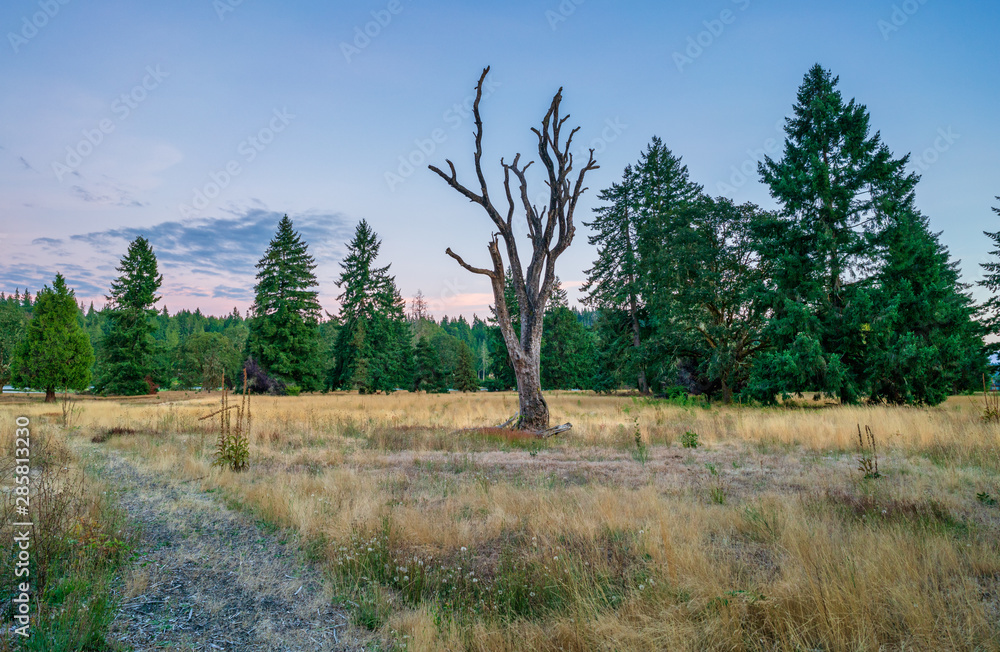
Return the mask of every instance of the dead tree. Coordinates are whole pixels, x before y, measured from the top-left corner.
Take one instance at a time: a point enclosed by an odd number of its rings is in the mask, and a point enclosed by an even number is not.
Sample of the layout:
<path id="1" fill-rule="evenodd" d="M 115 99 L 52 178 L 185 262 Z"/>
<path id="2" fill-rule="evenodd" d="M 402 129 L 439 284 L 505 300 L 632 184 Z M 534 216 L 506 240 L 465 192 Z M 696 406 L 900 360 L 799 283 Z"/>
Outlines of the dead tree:
<path id="1" fill-rule="evenodd" d="M 496 229 L 488 248 L 492 264 L 488 269 L 471 266 L 449 248 L 445 252 L 470 272 L 490 278 L 495 301 L 495 312 L 517 380 L 519 399 L 519 417 L 515 426 L 527 430 L 542 431 L 549 427 L 549 411 L 540 388 L 540 353 L 544 312 L 555 282 L 557 258 L 571 245 L 575 232 L 573 215 L 580 197 L 588 189 L 583 186 L 585 173 L 598 168 L 592 148 L 586 164 L 573 179 L 573 158 L 570 148 L 578 127 L 571 130 L 563 143 L 562 138 L 564 125 L 570 116 L 560 117 L 562 88 L 556 93 L 539 129 L 532 129 L 538 140 L 539 158 L 545 169 L 549 198 L 547 206 L 535 207 L 529 199 L 526 174 L 533 161 L 521 167 L 518 153 L 510 164 L 501 159 L 507 207 L 504 214 L 495 206 L 490 196 L 482 165 L 483 124 L 480 111 L 484 82 L 490 70 L 487 66 L 478 82 L 473 110 L 475 122 L 475 168 L 480 188 L 478 193 L 459 182 L 454 164 L 448 159 L 449 174 L 432 165 L 428 166 L 458 192 L 485 210 Z M 520 312 L 520 333 L 514 333 L 509 307 L 505 299 L 505 266 L 500 243 L 501 239 L 505 248 Z M 519 209 L 524 212 L 531 249 L 531 257 L 526 269 L 522 263 L 513 228 L 514 215 Z M 512 189 L 512 176 L 518 187 Z"/>

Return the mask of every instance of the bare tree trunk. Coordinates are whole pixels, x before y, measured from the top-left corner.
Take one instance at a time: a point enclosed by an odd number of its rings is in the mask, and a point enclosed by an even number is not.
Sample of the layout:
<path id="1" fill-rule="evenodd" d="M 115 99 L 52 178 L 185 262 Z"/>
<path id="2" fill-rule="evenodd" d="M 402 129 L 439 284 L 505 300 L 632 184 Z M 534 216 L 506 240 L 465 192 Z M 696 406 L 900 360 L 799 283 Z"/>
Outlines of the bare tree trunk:
<path id="1" fill-rule="evenodd" d="M 517 382 L 519 395 L 519 427 L 539 431 L 549 428 L 549 412 L 540 387 L 540 349 L 544 311 L 554 286 L 556 260 L 572 242 L 575 232 L 573 214 L 580 197 L 586 189 L 583 185 L 586 172 L 598 168 L 591 148 L 588 161 L 579 172 L 574 183 L 570 176 L 573 169 L 572 140 L 579 128 L 573 129 L 563 143 L 560 132 L 569 116 L 560 117 L 562 89 L 555 95 L 539 129 L 532 129 L 538 140 L 538 150 L 549 190 L 548 206 L 535 207 L 531 204 L 525 174 L 533 161 L 521 167 L 518 153 L 510 164 L 501 159 L 504 176 L 504 189 L 508 207 L 504 216 L 494 205 L 490 197 L 482 164 L 483 124 L 480 111 L 484 82 L 491 68 L 486 67 L 477 85 L 473 113 L 475 120 L 475 167 L 480 189 L 478 194 L 459 182 L 454 164 L 448 159 L 449 174 L 432 165 L 430 169 L 441 177 L 455 190 L 486 211 L 497 230 L 488 246 L 493 268 L 478 268 L 471 266 L 449 248 L 445 252 L 468 271 L 490 278 L 495 301 L 496 317 L 508 351 Z M 513 227 L 513 217 L 519 202 L 524 212 L 532 255 L 527 268 L 523 267 Z M 505 295 L 505 266 L 499 243 L 504 242 L 520 314 L 521 333 L 515 333 Z M 512 188 L 512 174 L 518 183 L 518 188 Z"/>
<path id="2" fill-rule="evenodd" d="M 47 388 L 45 397 L 44 402 L 47 403 L 52 403 L 56 402 L 56 394 L 54 388 Z"/>

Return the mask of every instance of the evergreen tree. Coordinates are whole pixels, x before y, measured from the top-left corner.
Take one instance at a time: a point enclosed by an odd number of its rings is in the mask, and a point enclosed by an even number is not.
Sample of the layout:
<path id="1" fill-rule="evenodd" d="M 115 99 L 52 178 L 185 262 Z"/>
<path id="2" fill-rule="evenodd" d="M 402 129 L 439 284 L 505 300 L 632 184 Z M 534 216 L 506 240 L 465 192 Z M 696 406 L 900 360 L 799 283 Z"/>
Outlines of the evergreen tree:
<path id="1" fill-rule="evenodd" d="M 992 293 L 981 308 L 984 327 L 987 334 L 994 336 L 1000 336 L 1000 230 L 993 232 L 984 232 L 994 248 L 990 253 L 993 259 L 979 265 L 985 270 L 985 277 L 977 284 Z M 995 356 L 1000 354 L 1000 342 L 995 342 L 988 347 L 988 352 Z M 1000 207 L 995 207 L 991 209 L 1000 217 Z M 995 199 L 1000 200 L 1000 195 Z"/>
<path id="2" fill-rule="evenodd" d="M 793 117 L 786 120 L 786 138 L 782 160 L 775 161 L 768 157 L 758 166 L 763 180 L 782 207 L 781 216 L 759 227 L 760 252 L 774 267 L 771 307 L 774 313 L 766 333 L 775 348 L 757 359 L 751 382 L 755 396 L 768 403 L 777 394 L 819 391 L 839 396 L 844 403 L 854 402 L 865 390 L 866 347 L 861 326 L 871 321 L 869 293 L 879 247 L 879 234 L 888 222 L 910 209 L 917 177 L 905 172 L 907 157 L 895 160 L 877 133 L 870 135 L 867 108 L 852 101 L 845 103 L 831 73 L 817 64 L 807 73 L 798 92 Z"/>
<path id="3" fill-rule="evenodd" d="M 766 322 L 767 307 L 763 297 L 764 284 L 769 274 L 769 265 L 757 255 L 753 228 L 766 216 L 753 204 L 735 205 L 730 199 L 705 197 L 682 210 L 674 211 L 668 227 L 664 218 L 663 247 L 647 256 L 651 262 L 649 303 L 656 316 L 656 342 L 676 364 L 675 383 L 699 394 L 720 395 L 725 403 L 744 388 L 754 356 L 764 347 L 762 330 Z"/>
<path id="4" fill-rule="evenodd" d="M 950 261 L 948 251 L 930 231 L 926 217 L 916 213 L 909 213 L 896 220 L 882 235 L 886 245 L 885 263 L 879 272 L 877 288 L 873 293 L 873 304 L 880 307 L 873 323 L 862 325 L 869 355 L 867 372 L 872 400 L 897 404 L 939 404 L 951 394 L 973 388 L 980 382 L 986 366 L 980 325 L 973 320 L 975 309 L 960 280 L 957 263 Z"/>
<path id="5" fill-rule="evenodd" d="M 12 373 L 12 366 L 15 353 L 24 336 L 27 319 L 19 303 L 12 298 L 0 297 L 0 394 L 3 390 L 3 386 L 10 382 Z"/>
<path id="6" fill-rule="evenodd" d="M 458 357 L 458 362 L 453 377 L 454 380 L 452 385 L 453 389 L 464 392 L 469 392 L 478 391 L 479 384 L 476 372 L 474 355 L 470 347 L 466 342 L 459 340 Z"/>
<path id="7" fill-rule="evenodd" d="M 690 180 L 687 167 L 655 136 L 636 165 L 627 167 L 621 182 L 602 192 L 598 197 L 609 204 L 595 210 L 596 218 L 590 225 L 596 232 L 589 242 L 598 247 L 598 258 L 588 272 L 588 279 L 583 288 L 587 303 L 603 313 L 625 313 L 627 319 L 604 320 L 603 346 L 613 348 L 618 354 L 619 382 L 630 376 L 640 391 L 646 393 L 650 390 L 651 375 L 660 376 L 664 367 L 670 365 L 665 359 L 666 353 L 657 343 L 650 341 L 656 320 L 647 305 L 652 293 L 664 274 L 660 267 L 663 249 L 674 245 L 672 229 L 676 216 L 699 198 L 702 187 Z M 614 324 L 618 325 L 618 331 L 608 330 Z"/>
<path id="8" fill-rule="evenodd" d="M 421 338 L 415 347 L 414 362 L 413 391 L 425 391 L 429 393 L 438 393 L 446 391 L 447 387 L 445 381 L 439 354 L 428 338 Z"/>
<path id="9" fill-rule="evenodd" d="M 68 288 L 62 275 L 57 273 L 52 287 L 43 289 L 37 296 L 32 317 L 27 327 L 25 336 L 19 344 L 13 367 L 13 381 L 17 386 L 44 389 L 46 393 L 45 402 L 54 402 L 57 390 L 84 390 L 89 386 L 94 355 L 90 341 L 83 327 L 81 315 L 72 290 Z"/>
<path id="10" fill-rule="evenodd" d="M 230 383 L 242 380 L 235 377 L 242 358 L 239 338 L 215 332 L 200 332 L 189 337 L 179 349 L 178 379 L 181 385 L 188 388 L 199 386 L 204 390 L 209 391 L 222 387 L 224 379 Z"/>
<path id="11" fill-rule="evenodd" d="M 342 272 L 336 284 L 342 291 L 338 298 L 341 308 L 338 318 L 341 324 L 334 347 L 334 364 L 326 383 L 333 389 L 356 389 L 362 393 L 389 392 L 412 385 L 413 363 L 412 332 L 405 314 L 405 303 L 392 276 L 388 272 L 390 266 L 377 267 L 375 262 L 378 256 L 381 242 L 365 220 L 358 224 L 354 237 L 348 246 L 347 255 L 341 263 Z"/>
<path id="12" fill-rule="evenodd" d="M 251 310 L 247 352 L 270 374 L 289 384 L 293 384 L 307 391 L 315 391 L 321 387 L 320 339 L 319 320 L 321 312 L 316 287 L 318 283 L 313 272 L 316 266 L 313 257 L 309 255 L 307 245 L 293 228 L 292 222 L 286 214 L 280 221 L 276 233 L 264 255 L 257 265 L 255 300 Z"/>
<path id="13" fill-rule="evenodd" d="M 155 329 L 156 312 L 152 307 L 160 298 L 156 294 L 164 279 L 158 273 L 156 257 L 148 241 L 140 236 L 130 244 L 117 269 L 121 275 L 112 283 L 105 310 L 106 316 L 98 366 L 98 378 L 94 386 L 99 393 L 121 395 L 139 395 L 151 393 L 154 389 L 152 377 L 156 374 L 152 333 Z"/>
<path id="14" fill-rule="evenodd" d="M 541 355 L 541 378 L 543 389 L 590 389 L 595 371 L 595 349 L 592 336 L 577 319 L 576 314 L 563 303 L 550 306 L 546 313 Z"/>

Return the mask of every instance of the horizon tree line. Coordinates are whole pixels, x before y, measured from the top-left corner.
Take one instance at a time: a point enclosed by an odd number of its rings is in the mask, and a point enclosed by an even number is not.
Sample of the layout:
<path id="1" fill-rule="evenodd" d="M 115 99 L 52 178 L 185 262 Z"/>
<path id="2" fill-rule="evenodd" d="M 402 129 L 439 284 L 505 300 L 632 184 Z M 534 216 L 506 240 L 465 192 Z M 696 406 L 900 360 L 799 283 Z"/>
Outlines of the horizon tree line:
<path id="1" fill-rule="evenodd" d="M 158 387 L 218 386 L 238 380 L 240 370 L 253 363 L 260 391 L 354 390 L 363 393 L 521 388 L 523 427 L 540 429 L 549 423 L 541 389 L 635 390 L 643 394 L 695 393 L 726 402 L 737 399 L 768 404 L 783 396 L 817 393 L 848 403 L 938 404 L 950 394 L 977 388 L 997 347 L 983 338 L 1000 334 L 1000 231 L 985 233 L 994 247 L 980 285 L 992 294 L 977 307 L 948 252 L 914 204 L 918 175 L 906 172 L 908 155 L 896 159 L 870 126 L 867 108 L 853 100 L 845 101 L 831 72 L 816 64 L 799 87 L 781 158 L 765 157 L 758 170 L 779 207 L 773 211 L 706 194 L 679 158 L 657 136 L 617 183 L 599 193 L 589 240 L 598 253 L 583 288 L 587 312 L 569 308 L 553 262 L 572 240 L 572 216 L 586 172 L 596 168 L 592 156 L 571 183 L 573 131 L 561 138 L 560 92 L 536 133 L 554 185 L 553 202 L 544 212 L 523 205 L 534 239 L 528 268 L 505 266 L 496 237 L 489 245 L 493 269 L 474 268 L 448 249 L 462 267 L 490 277 L 496 299 L 490 320 L 432 319 L 419 292 L 408 312 L 389 265 L 377 262 L 381 241 L 364 219 L 359 223 L 341 266 L 337 314 L 323 313 L 318 298 L 314 260 L 286 214 L 258 265 L 253 304 L 246 320 L 236 311 L 222 319 L 184 311 L 172 316 L 154 308 L 162 280 L 151 245 L 142 237 L 129 244 L 102 311 L 83 311 L 60 275 L 34 299 L 0 295 L 0 381 L 45 389 L 48 401 L 57 389 L 86 389 L 92 379 L 96 392 L 127 395 L 152 392 Z M 450 174 L 433 168 L 449 185 L 482 206 L 498 228 L 509 226 L 515 200 L 504 217 L 492 204 L 481 171 L 478 193 L 461 185 L 450 161 Z M 525 165 L 503 163 L 509 196 L 526 195 Z M 477 98 L 476 164 L 480 171 L 482 127 Z M 498 231 L 510 260 L 520 260 L 502 228 Z M 54 375 L 60 358 L 73 374 Z M 512 176 L 521 193 L 510 191 Z"/>

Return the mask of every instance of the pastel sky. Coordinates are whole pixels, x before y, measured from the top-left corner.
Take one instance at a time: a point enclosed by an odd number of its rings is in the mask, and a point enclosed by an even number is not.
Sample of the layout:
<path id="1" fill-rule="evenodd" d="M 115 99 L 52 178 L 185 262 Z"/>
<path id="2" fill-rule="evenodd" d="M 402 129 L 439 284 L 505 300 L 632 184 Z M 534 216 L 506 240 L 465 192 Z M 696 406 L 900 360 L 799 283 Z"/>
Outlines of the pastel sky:
<path id="1" fill-rule="evenodd" d="M 100 304 L 129 241 L 140 234 L 151 240 L 165 276 L 161 306 L 220 314 L 251 305 L 254 268 L 282 214 L 287 212 L 317 258 L 322 306 L 335 312 L 337 263 L 357 221 L 365 218 L 383 238 L 382 254 L 407 298 L 421 289 L 435 314 L 488 314 L 489 284 L 461 270 L 443 251 L 450 246 L 472 264 L 487 262 L 488 218 L 425 168 L 451 157 L 464 179 L 472 178 L 472 123 L 464 106 L 483 67 L 492 65 L 491 92 L 483 104 L 486 162 L 496 183 L 500 157 L 533 153 L 532 132 L 560 85 L 581 146 L 595 146 L 601 169 L 590 175 L 576 241 L 561 261 L 559 273 L 573 300 L 595 255 L 586 229 L 598 191 L 615 181 L 657 134 L 711 194 L 775 206 L 755 172 L 757 158 L 779 150 L 782 124 L 805 72 L 817 62 L 840 76 L 842 93 L 868 106 L 874 127 L 897 156 L 913 152 L 912 168 L 922 175 L 916 199 L 972 283 L 989 251 L 982 231 L 1000 228 L 991 209 L 1000 193 L 1000 3 L 965 0 L 622 2 L 606 0 L 512 0 L 501 4 L 437 0 L 370 0 L 348 3 L 295 0 L 173 0 L 161 3 L 114 0 L 7 0 L 0 5 L 0 279 L 0 290 L 39 289 L 61 271 L 80 298 Z"/>

